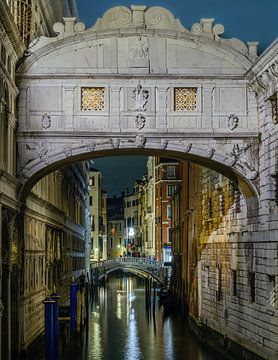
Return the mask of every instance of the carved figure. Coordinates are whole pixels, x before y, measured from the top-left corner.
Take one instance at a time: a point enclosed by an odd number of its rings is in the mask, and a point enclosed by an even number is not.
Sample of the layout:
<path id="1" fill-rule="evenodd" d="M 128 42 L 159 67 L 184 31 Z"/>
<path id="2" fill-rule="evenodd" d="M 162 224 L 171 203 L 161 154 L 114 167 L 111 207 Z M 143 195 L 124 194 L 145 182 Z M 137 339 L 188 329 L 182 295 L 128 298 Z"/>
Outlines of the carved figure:
<path id="1" fill-rule="evenodd" d="M 141 36 L 137 37 L 135 42 L 133 46 L 131 47 L 130 52 L 131 58 L 135 60 L 141 60 L 148 59 L 149 50 L 148 41 L 146 37 L 142 37 Z"/>
<path id="2" fill-rule="evenodd" d="M 41 142 L 36 146 L 32 147 L 30 145 L 26 144 L 27 151 L 28 150 L 33 152 L 26 163 L 26 164 L 38 158 L 45 164 L 48 164 L 49 158 L 48 153 L 49 149 L 47 148 L 45 143 Z"/>
<path id="3" fill-rule="evenodd" d="M 114 139 L 111 139 L 111 143 L 114 149 L 115 149 L 119 148 L 120 144 L 120 139 L 116 138 L 112 138 Z"/>
<path id="4" fill-rule="evenodd" d="M 234 144 L 233 150 L 231 151 L 229 155 L 231 160 L 231 166 L 233 167 L 237 164 L 240 168 L 245 169 L 246 169 L 248 173 L 246 177 L 250 180 L 254 180 L 257 178 L 258 174 L 256 170 L 254 168 L 252 164 L 251 156 L 248 150 L 251 148 L 251 144 L 246 144 L 240 147 L 240 145 L 238 144 Z"/>
<path id="5" fill-rule="evenodd" d="M 96 143 L 94 142 L 90 142 L 92 143 L 87 143 L 86 146 L 87 150 L 91 152 L 92 151 L 94 151 L 96 147 Z"/>
<path id="6" fill-rule="evenodd" d="M 137 86 L 133 91 L 132 95 L 133 105 L 133 109 L 137 111 L 146 111 L 146 107 L 148 100 L 149 95 L 149 91 L 145 90 L 143 90 L 139 82 Z"/>
<path id="7" fill-rule="evenodd" d="M 141 134 L 138 134 L 135 139 L 135 143 L 137 148 L 143 148 L 145 146 L 146 140 L 145 136 Z"/>

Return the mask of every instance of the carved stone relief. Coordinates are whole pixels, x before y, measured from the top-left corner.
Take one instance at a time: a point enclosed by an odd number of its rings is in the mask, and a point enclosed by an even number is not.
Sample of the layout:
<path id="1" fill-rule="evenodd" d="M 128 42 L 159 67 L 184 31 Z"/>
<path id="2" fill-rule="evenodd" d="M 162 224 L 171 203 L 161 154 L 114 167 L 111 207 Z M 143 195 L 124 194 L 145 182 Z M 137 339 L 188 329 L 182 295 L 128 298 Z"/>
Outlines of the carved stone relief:
<path id="1" fill-rule="evenodd" d="M 41 120 L 41 124 L 44 129 L 46 129 L 50 128 L 51 124 L 51 119 L 50 115 L 46 114 L 43 114 Z"/>
<path id="2" fill-rule="evenodd" d="M 72 156 L 73 149 L 71 147 L 67 147 L 63 149 L 64 154 L 68 157 Z"/>
<path id="3" fill-rule="evenodd" d="M 137 86 L 132 92 L 132 104 L 133 110 L 137 111 L 138 112 L 136 116 L 135 122 L 136 128 L 140 130 L 145 127 L 146 120 L 145 116 L 142 115 L 141 112 L 145 112 L 147 110 L 147 106 L 149 95 L 149 91 L 147 90 L 143 90 L 143 89 L 139 82 Z"/>
<path id="4" fill-rule="evenodd" d="M 166 139 L 161 139 L 160 142 L 160 148 L 164 150 L 167 148 L 168 144 L 168 140 Z"/>
<path id="5" fill-rule="evenodd" d="M 146 140 L 145 136 L 141 134 L 137 134 L 139 135 L 136 135 L 135 142 L 136 147 L 139 148 L 143 148 L 145 146 Z"/>
<path id="6" fill-rule="evenodd" d="M 214 155 L 215 151 L 215 149 L 211 147 L 208 147 L 207 152 L 207 157 L 211 159 Z"/>
<path id="7" fill-rule="evenodd" d="M 232 131 L 238 126 L 239 122 L 239 118 L 234 114 L 230 114 L 227 120 L 228 122 L 228 128 Z"/>
<path id="8" fill-rule="evenodd" d="M 258 174 L 252 163 L 251 152 L 251 144 L 246 144 L 241 146 L 238 144 L 234 144 L 233 150 L 229 153 L 227 158 L 230 162 L 230 166 L 233 167 L 237 165 L 241 168 L 247 172 L 246 178 L 249 180 L 254 180 L 257 178 Z"/>
<path id="9" fill-rule="evenodd" d="M 120 139 L 116 138 L 112 138 L 114 139 L 111 139 L 111 143 L 114 149 L 115 149 L 119 148 L 120 144 Z"/>
<path id="10" fill-rule="evenodd" d="M 26 165 L 30 162 L 39 158 L 41 162 L 43 162 L 46 166 L 49 162 L 49 150 L 46 144 L 47 143 L 41 142 L 39 144 L 33 147 L 28 144 L 26 144 L 26 148 L 28 151 L 28 159 L 25 164 Z"/>
<path id="11" fill-rule="evenodd" d="M 133 44 L 129 50 L 129 58 L 133 60 L 147 60 L 149 56 L 149 47 L 148 40 L 146 37 L 142 37 L 140 36 L 138 37 L 137 37 L 133 43 Z"/>
<path id="12" fill-rule="evenodd" d="M 184 152 L 187 153 L 189 153 L 192 147 L 192 143 L 188 143 L 187 141 L 182 141 L 182 144 L 184 148 Z"/>

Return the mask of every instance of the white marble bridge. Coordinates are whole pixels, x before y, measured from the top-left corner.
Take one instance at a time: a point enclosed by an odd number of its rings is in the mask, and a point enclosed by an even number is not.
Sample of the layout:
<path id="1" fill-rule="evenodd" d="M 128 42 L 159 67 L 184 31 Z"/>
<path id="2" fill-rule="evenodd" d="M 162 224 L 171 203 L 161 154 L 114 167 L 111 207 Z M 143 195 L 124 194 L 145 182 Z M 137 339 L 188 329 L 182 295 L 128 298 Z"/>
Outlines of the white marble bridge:
<path id="1" fill-rule="evenodd" d="M 126 270 L 142 277 L 149 278 L 151 277 L 161 284 L 166 284 L 168 279 L 166 268 L 164 267 L 162 262 L 146 258 L 132 257 L 117 257 L 119 258 L 110 259 L 102 261 L 91 263 L 91 274 L 95 280 L 96 275 L 98 280 L 111 273 L 118 270 Z"/>

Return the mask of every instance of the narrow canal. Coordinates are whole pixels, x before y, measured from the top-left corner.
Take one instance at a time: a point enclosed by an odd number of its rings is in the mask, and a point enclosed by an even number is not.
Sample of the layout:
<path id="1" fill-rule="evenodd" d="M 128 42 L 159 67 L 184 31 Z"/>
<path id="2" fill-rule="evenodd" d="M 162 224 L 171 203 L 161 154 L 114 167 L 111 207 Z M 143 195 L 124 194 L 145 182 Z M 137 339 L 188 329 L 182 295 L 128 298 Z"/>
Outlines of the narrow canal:
<path id="1" fill-rule="evenodd" d="M 165 314 L 162 307 L 157 303 L 148 310 L 145 301 L 145 289 L 143 280 L 135 276 L 111 276 L 105 286 L 99 287 L 95 295 L 91 313 L 90 326 L 87 335 L 80 339 L 74 344 L 67 343 L 62 352 L 62 359 L 119 360 L 139 360 L 143 359 L 150 360 L 214 360 L 219 358 L 216 354 L 200 345 L 199 341 L 191 335 L 185 320 L 180 314 Z"/>

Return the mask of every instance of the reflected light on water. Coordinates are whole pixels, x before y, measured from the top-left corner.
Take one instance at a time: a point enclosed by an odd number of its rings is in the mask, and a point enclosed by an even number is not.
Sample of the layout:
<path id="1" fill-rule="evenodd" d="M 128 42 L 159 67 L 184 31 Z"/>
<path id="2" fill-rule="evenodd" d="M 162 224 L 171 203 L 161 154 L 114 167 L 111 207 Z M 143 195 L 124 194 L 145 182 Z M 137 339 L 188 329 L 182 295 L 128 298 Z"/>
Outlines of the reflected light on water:
<path id="1" fill-rule="evenodd" d="M 129 319 L 128 331 L 126 332 L 128 333 L 125 350 L 125 359 L 128 360 L 134 360 L 141 359 L 141 354 L 138 336 L 137 322 L 134 310 L 135 309 L 131 308 Z"/>
<path id="2" fill-rule="evenodd" d="M 172 325 L 169 319 L 167 319 L 164 324 L 163 332 L 164 340 L 164 344 L 165 358 L 168 359 L 174 359 L 173 339 L 173 332 Z"/>

